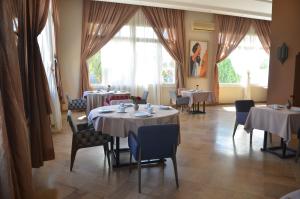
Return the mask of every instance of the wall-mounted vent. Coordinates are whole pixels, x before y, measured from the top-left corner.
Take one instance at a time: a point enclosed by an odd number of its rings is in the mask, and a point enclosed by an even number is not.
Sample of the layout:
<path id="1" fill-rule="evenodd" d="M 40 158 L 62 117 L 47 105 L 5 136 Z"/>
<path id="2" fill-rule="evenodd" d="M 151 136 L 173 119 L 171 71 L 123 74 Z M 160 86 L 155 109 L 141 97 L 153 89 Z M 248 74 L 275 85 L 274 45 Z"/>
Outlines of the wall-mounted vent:
<path id="1" fill-rule="evenodd" d="M 210 22 L 204 22 L 198 21 L 194 21 L 192 24 L 192 30 L 195 31 L 214 31 L 215 29 L 215 24 Z"/>

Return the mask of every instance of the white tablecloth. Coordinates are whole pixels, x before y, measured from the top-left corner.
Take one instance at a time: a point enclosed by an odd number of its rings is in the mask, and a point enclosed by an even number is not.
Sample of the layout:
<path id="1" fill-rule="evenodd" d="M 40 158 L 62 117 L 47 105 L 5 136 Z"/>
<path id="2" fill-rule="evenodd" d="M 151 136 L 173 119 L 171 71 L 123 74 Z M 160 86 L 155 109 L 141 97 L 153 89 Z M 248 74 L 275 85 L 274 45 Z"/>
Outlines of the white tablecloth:
<path id="1" fill-rule="evenodd" d="M 130 93 L 128 92 L 116 92 L 112 91 L 108 92 L 104 91 L 85 91 L 83 94 L 83 96 L 87 98 L 87 114 L 93 109 L 104 105 L 104 102 L 107 97 L 113 95 L 130 95 Z"/>
<path id="2" fill-rule="evenodd" d="M 284 140 L 287 144 L 291 139 L 291 133 L 296 133 L 300 127 L 300 112 L 298 111 L 294 111 L 286 109 L 276 110 L 269 107 L 252 107 L 249 113 L 248 117 L 244 126 L 245 130 L 249 132 L 250 131 L 254 129 L 264 130 L 277 135 L 284 139 Z"/>
<path id="3" fill-rule="evenodd" d="M 188 97 L 190 98 L 189 103 L 190 108 L 194 103 L 200 103 L 205 101 L 208 102 L 213 102 L 213 92 L 209 91 L 192 90 L 183 90 L 182 89 L 181 94 L 183 97 Z"/>
<path id="4" fill-rule="evenodd" d="M 142 126 L 148 125 L 167 124 L 179 124 L 179 114 L 178 110 L 171 108 L 168 110 L 160 110 L 158 105 L 153 105 L 154 114 L 150 117 L 144 118 L 134 116 L 135 111 L 134 111 L 133 107 L 126 108 L 126 113 L 117 113 L 118 105 L 114 105 L 110 106 L 105 106 L 105 109 L 111 109 L 115 111 L 111 113 L 100 113 L 99 111 L 102 107 L 91 110 L 90 114 L 88 116 L 88 120 L 93 123 L 95 130 L 100 131 L 104 133 L 112 136 L 123 137 L 127 137 L 129 131 L 134 131 L 132 132 L 137 133 L 138 128 Z M 140 105 L 139 111 L 146 111 L 146 105 Z"/>

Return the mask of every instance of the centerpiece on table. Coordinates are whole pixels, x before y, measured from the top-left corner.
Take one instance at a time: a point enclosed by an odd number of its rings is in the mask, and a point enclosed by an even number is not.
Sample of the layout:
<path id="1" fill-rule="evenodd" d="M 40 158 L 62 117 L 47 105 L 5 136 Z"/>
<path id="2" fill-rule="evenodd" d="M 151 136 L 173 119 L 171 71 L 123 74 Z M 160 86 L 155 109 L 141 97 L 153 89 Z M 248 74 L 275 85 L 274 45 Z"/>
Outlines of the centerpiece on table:
<path id="1" fill-rule="evenodd" d="M 136 112 L 139 108 L 139 105 L 138 104 L 141 99 L 141 97 L 139 96 L 132 96 L 129 98 L 133 101 L 134 105 L 134 109 Z"/>

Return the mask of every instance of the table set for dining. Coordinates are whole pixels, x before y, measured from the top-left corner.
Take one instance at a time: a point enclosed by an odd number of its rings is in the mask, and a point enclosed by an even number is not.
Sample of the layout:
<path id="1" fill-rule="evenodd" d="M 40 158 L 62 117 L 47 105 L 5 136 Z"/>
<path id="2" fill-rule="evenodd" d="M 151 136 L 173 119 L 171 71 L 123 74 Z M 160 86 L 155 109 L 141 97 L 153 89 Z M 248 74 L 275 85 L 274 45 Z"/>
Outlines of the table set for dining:
<path id="1" fill-rule="evenodd" d="M 256 107 L 252 107 L 248 115 L 244 128 L 248 133 L 256 129 L 265 131 L 264 135 L 264 139 L 262 151 L 267 151 L 279 156 L 281 158 L 286 158 L 295 156 L 295 150 L 291 149 L 287 147 L 292 137 L 292 133 L 296 133 L 300 128 L 300 107 L 292 107 L 288 110 L 285 106 L 279 105 L 267 105 L 269 106 Z M 276 146 L 270 147 L 267 146 L 267 139 L 268 133 L 274 134 L 280 137 L 281 141 L 280 146 Z"/>
<path id="2" fill-rule="evenodd" d="M 189 97 L 189 106 L 192 110 L 192 113 L 205 113 L 205 108 L 206 102 L 210 102 L 210 103 L 214 101 L 213 98 L 213 92 L 211 91 L 206 91 L 197 89 L 195 90 L 181 90 L 180 92 L 183 98 L 184 97 Z M 200 111 L 200 103 L 202 103 L 202 111 Z"/>
<path id="3" fill-rule="evenodd" d="M 169 106 L 157 105 L 145 104 L 147 105 L 140 105 L 139 110 L 135 111 L 132 104 L 126 104 L 121 103 L 120 105 L 115 105 L 100 107 L 94 109 L 89 112 L 88 119 L 90 123 L 92 123 L 96 131 L 100 131 L 105 134 L 115 137 L 116 145 L 116 149 L 112 151 L 115 159 L 115 166 L 126 165 L 128 164 L 124 163 L 120 163 L 120 152 L 125 151 L 127 152 L 127 149 L 120 149 L 120 138 L 124 138 L 128 137 L 128 133 L 131 132 L 137 133 L 139 127 L 143 126 L 165 124 L 179 124 L 179 111 Z"/>

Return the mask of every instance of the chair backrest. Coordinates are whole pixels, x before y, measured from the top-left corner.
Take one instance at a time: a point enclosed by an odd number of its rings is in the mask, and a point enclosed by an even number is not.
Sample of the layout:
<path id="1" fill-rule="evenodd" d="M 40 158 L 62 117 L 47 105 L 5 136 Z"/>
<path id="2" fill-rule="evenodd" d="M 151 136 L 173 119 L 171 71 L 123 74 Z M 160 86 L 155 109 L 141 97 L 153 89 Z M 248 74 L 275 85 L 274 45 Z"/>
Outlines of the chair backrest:
<path id="1" fill-rule="evenodd" d="M 148 91 L 144 91 L 141 99 L 143 100 L 147 100 L 147 99 L 149 92 Z"/>
<path id="2" fill-rule="evenodd" d="M 110 103 L 110 101 L 113 100 L 122 100 L 129 99 L 130 96 L 127 94 L 122 94 L 118 95 L 112 95 L 107 97 L 106 100 L 109 105 Z"/>
<path id="3" fill-rule="evenodd" d="M 236 112 L 249 112 L 252 106 L 253 108 L 255 105 L 254 101 L 252 100 L 239 100 L 235 101 Z"/>
<path id="4" fill-rule="evenodd" d="M 86 110 L 87 106 L 87 100 L 83 98 L 74 99 L 73 100 L 70 96 L 66 95 L 67 96 L 68 104 L 68 110 L 77 110 L 79 111 Z"/>
<path id="5" fill-rule="evenodd" d="M 173 91 L 169 91 L 170 98 L 172 99 L 176 99 L 177 98 L 177 94 L 175 90 L 171 90 Z"/>
<path id="6" fill-rule="evenodd" d="M 110 105 L 119 105 L 121 103 L 132 103 L 134 102 L 130 99 L 124 99 L 122 100 L 112 100 L 110 101 Z"/>
<path id="7" fill-rule="evenodd" d="M 72 131 L 74 134 L 77 132 L 77 128 L 75 124 L 74 125 L 74 121 L 72 115 L 72 111 L 70 110 L 68 110 L 67 117 L 67 121 L 68 121 Z"/>
<path id="8" fill-rule="evenodd" d="M 159 125 L 143 126 L 138 129 L 138 141 L 140 145 L 141 149 L 141 160 L 158 159 L 172 157 L 172 155 L 175 155 L 178 143 L 179 129 L 179 125 L 175 124 L 167 124 L 165 125 Z"/>

